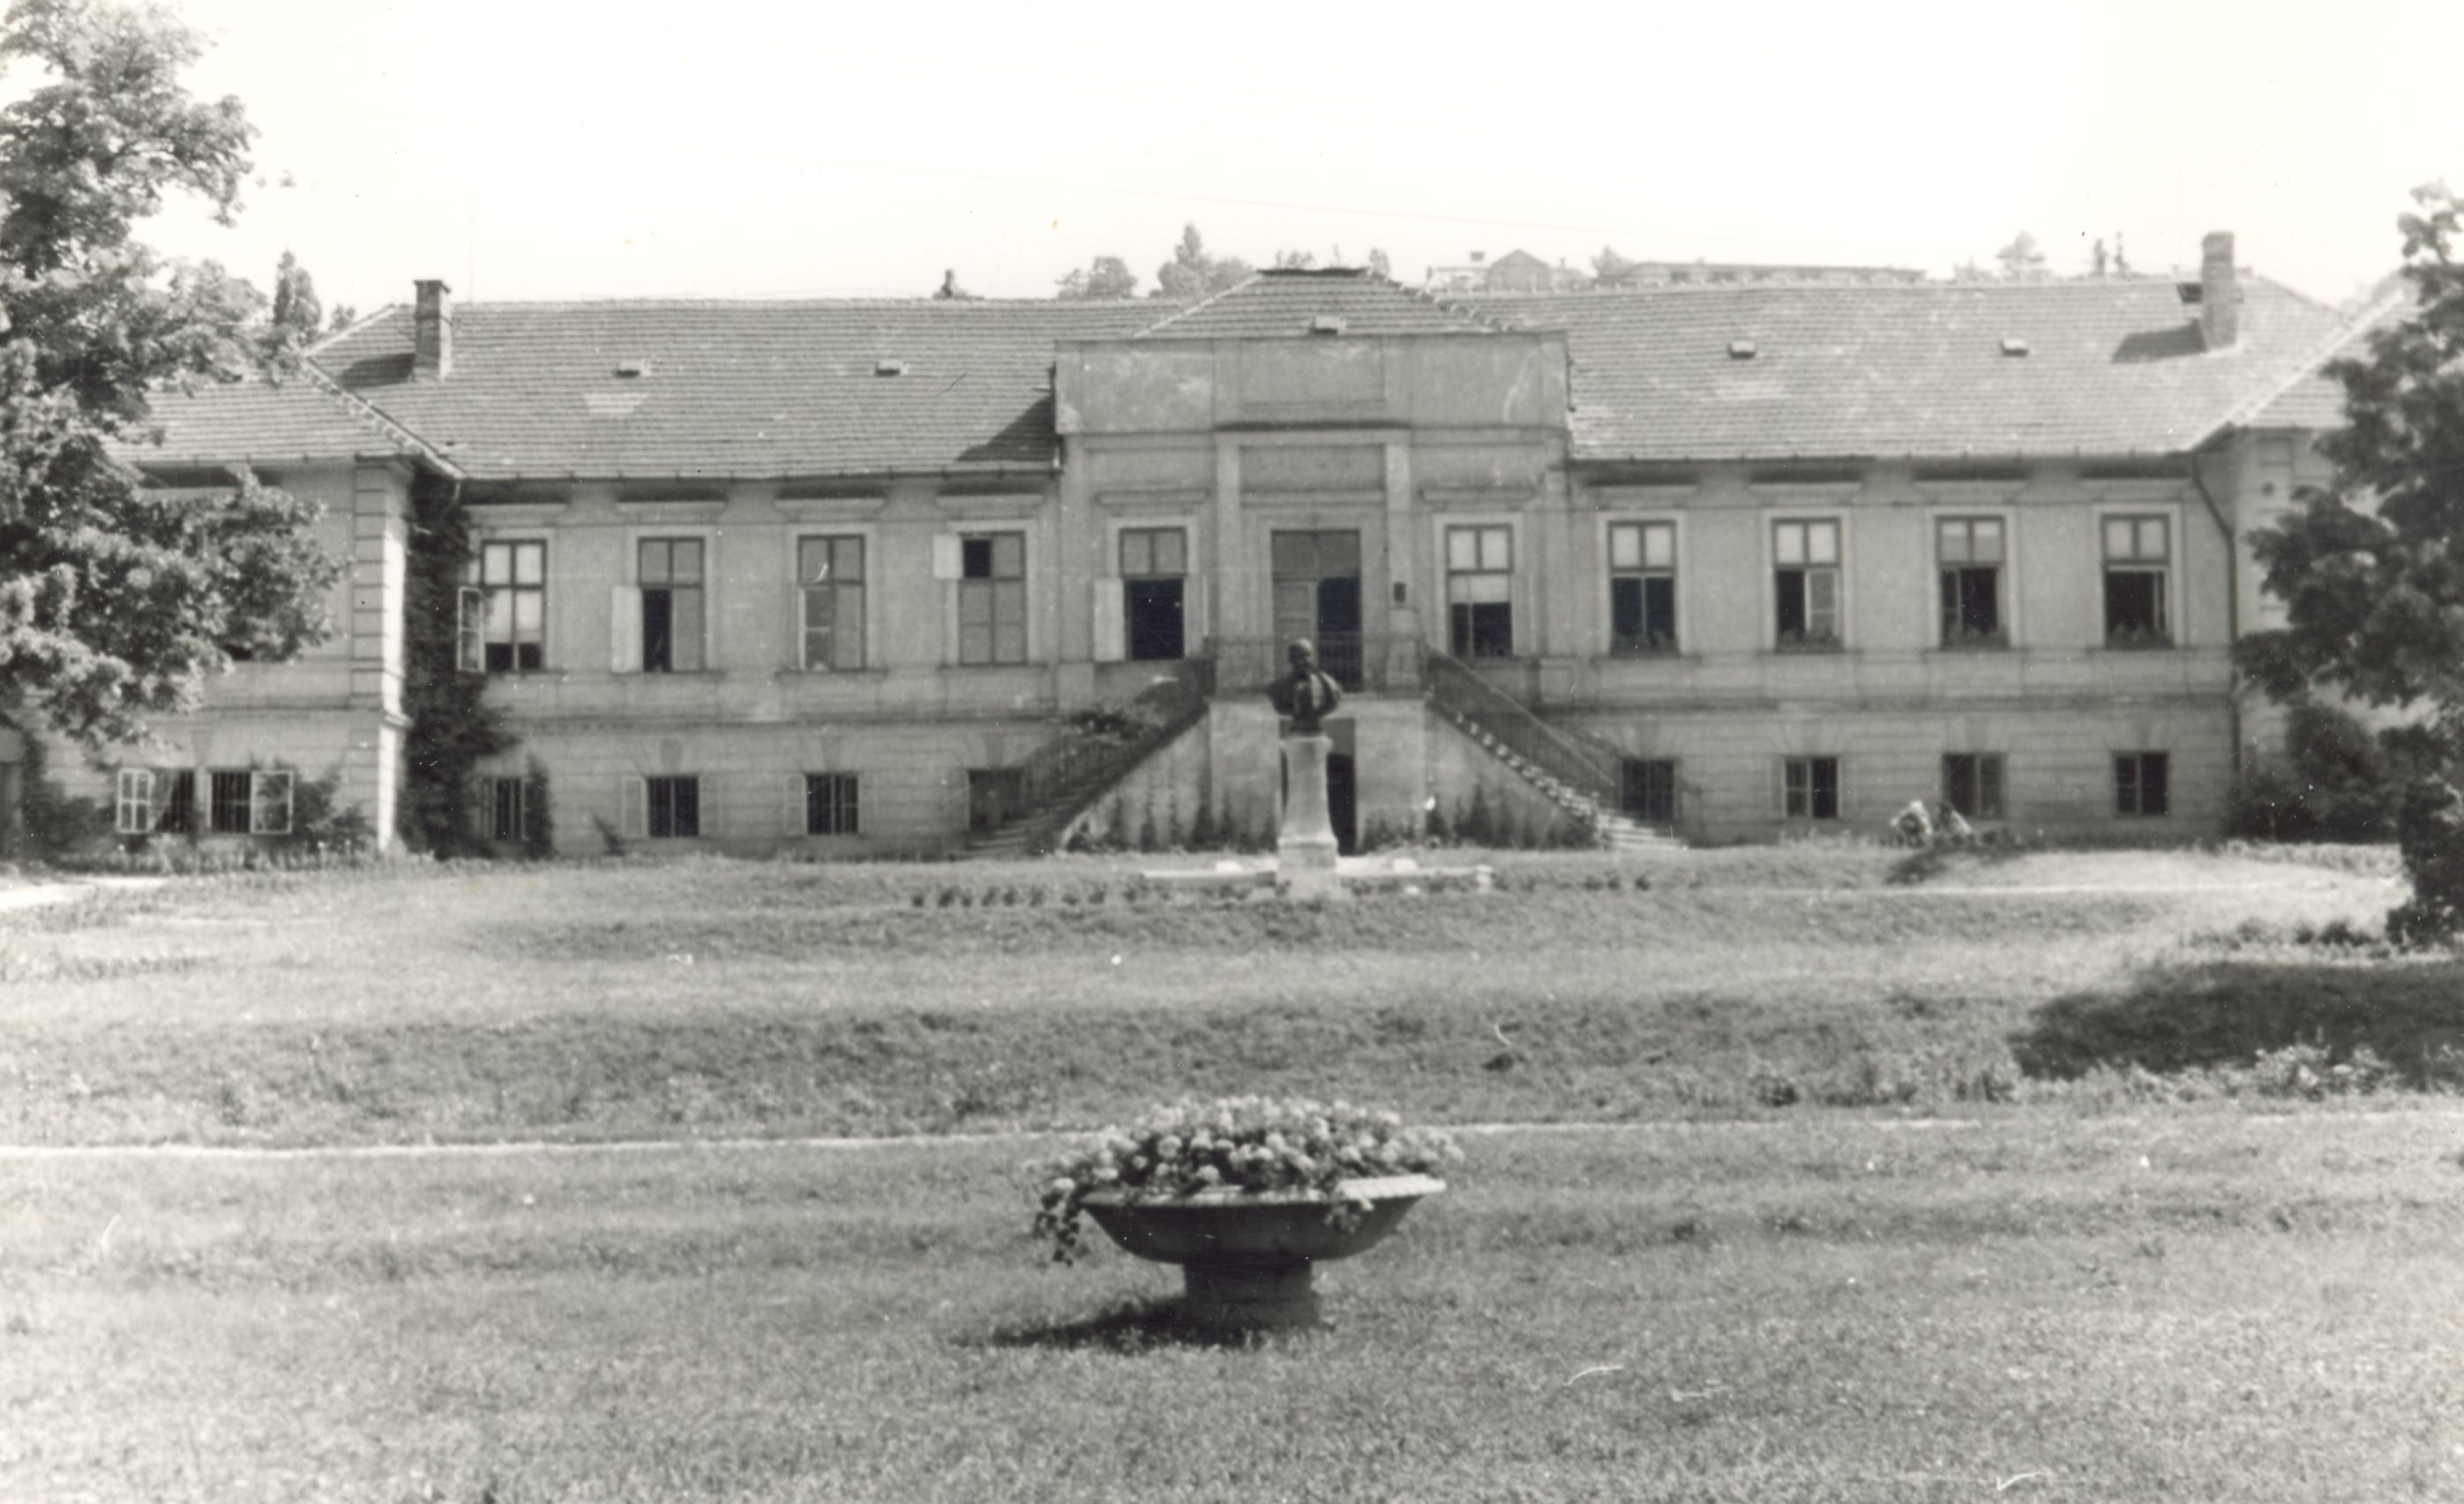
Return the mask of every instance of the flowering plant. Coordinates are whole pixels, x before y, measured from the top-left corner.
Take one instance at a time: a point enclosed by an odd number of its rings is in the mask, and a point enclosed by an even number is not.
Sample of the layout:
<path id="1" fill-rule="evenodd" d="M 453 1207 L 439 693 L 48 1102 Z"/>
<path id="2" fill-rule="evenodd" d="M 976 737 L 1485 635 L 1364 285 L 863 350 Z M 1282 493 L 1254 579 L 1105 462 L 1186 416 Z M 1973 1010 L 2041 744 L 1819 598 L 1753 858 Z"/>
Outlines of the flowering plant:
<path id="1" fill-rule="evenodd" d="M 1453 1137 L 1439 1129 L 1404 1126 L 1397 1114 L 1335 1102 L 1251 1096 L 1204 1102 L 1189 1100 L 1155 1109 L 1131 1128 L 1105 1128 L 1073 1152 L 1028 1166 L 1040 1186 L 1034 1232 L 1052 1241 L 1055 1260 L 1069 1262 L 1079 1252 L 1082 1205 L 1089 1193 L 1116 1194 L 1126 1200 L 1161 1200 L 1210 1191 L 1306 1192 L 1329 1202 L 1331 1221 L 1359 1214 L 1341 1192 L 1347 1180 L 1427 1173 L 1463 1157 Z"/>

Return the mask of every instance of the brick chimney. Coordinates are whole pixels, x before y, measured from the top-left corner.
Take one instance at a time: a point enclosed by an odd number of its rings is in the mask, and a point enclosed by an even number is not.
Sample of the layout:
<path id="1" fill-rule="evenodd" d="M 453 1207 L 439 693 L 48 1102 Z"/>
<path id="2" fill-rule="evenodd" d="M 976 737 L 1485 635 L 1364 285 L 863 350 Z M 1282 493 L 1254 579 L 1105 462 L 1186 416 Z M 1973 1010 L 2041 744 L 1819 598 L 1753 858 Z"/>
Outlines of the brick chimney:
<path id="1" fill-rule="evenodd" d="M 442 381 L 451 375 L 452 364 L 453 325 L 451 288 L 439 278 L 415 281 L 414 355 L 414 379 Z"/>
<path id="2" fill-rule="evenodd" d="M 2207 349 L 2213 351 L 2232 348 L 2238 340 L 2241 296 L 2234 262 L 2234 237 L 2231 231 L 2214 231 L 2203 237 L 2200 292 L 2200 320 Z"/>

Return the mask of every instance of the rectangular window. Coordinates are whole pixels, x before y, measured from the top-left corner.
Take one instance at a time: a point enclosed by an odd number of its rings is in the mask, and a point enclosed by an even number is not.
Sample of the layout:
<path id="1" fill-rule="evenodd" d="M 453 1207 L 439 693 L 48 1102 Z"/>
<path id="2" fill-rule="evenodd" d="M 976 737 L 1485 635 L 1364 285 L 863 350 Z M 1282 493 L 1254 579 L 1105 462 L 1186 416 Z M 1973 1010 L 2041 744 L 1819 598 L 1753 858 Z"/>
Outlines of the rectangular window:
<path id="1" fill-rule="evenodd" d="M 2004 766 L 2001 754 L 1968 753 L 1946 755 L 1943 759 L 1943 801 L 1963 817 L 1971 819 L 2000 819 L 2004 817 Z"/>
<path id="2" fill-rule="evenodd" d="M 2169 520 L 2161 516 L 2110 515 L 2103 518 L 2101 530 L 2105 632 L 2108 646 L 2168 646 L 2173 639 L 2167 590 L 2170 567 Z"/>
<path id="3" fill-rule="evenodd" d="M 1936 537 L 1940 589 L 1941 644 L 1946 647 L 1996 647 L 2006 645 L 2001 596 L 2006 553 L 2005 527 L 2000 518 L 1938 518 Z"/>
<path id="4" fill-rule="evenodd" d="M 692 672 L 703 669 L 705 615 L 704 545 L 701 539 L 641 539 L 639 547 L 639 584 L 641 589 L 643 668 L 645 672 Z"/>
<path id="5" fill-rule="evenodd" d="M 969 665 L 1021 664 L 1027 661 L 1023 533 L 962 535 L 958 609 L 960 664 Z"/>
<path id="6" fill-rule="evenodd" d="M 1126 656 L 1133 661 L 1178 660 L 1185 655 L 1184 611 L 1187 566 L 1186 533 L 1182 528 L 1124 529 L 1119 535 Z"/>
<path id="7" fill-rule="evenodd" d="M 491 779 L 489 808 L 491 839 L 516 843 L 525 839 L 528 826 L 529 793 L 527 779 L 508 777 Z"/>
<path id="8" fill-rule="evenodd" d="M 1673 652 L 1678 649 L 1676 605 L 1675 524 L 1668 522 L 1613 524 L 1609 531 L 1612 629 L 1611 652 L 1621 655 Z"/>
<path id="9" fill-rule="evenodd" d="M 537 540 L 483 543 L 479 560 L 480 632 L 483 667 L 489 673 L 538 671 L 544 666 L 543 650 L 545 543 Z"/>
<path id="10" fill-rule="evenodd" d="M 1839 523 L 1833 521 L 1782 521 L 1774 524 L 1773 548 L 1776 612 L 1775 643 L 1782 650 L 1837 648 L 1841 643 Z"/>
<path id="11" fill-rule="evenodd" d="M 117 772 L 115 796 L 115 832 L 124 835 L 142 835 L 149 833 L 153 828 L 155 775 L 151 770 L 123 768 Z"/>
<path id="12" fill-rule="evenodd" d="M 245 771 L 214 771 L 209 774 L 209 831 L 211 835 L 247 834 L 251 829 L 252 802 L 252 774 Z"/>
<path id="13" fill-rule="evenodd" d="M 806 831 L 808 835 L 855 835 L 859 833 L 858 777 L 848 774 L 808 774 L 805 777 Z"/>
<path id="14" fill-rule="evenodd" d="M 1512 657 L 1513 651 L 1511 591 L 1512 572 L 1511 529 L 1505 526 L 1451 527 L 1446 530 L 1446 556 L 1451 651 L 1458 657 Z"/>
<path id="15" fill-rule="evenodd" d="M 1783 773 L 1783 814 L 1788 818 L 1827 820 L 1838 818 L 1838 760 L 1835 757 L 1786 758 Z"/>
<path id="16" fill-rule="evenodd" d="M 803 665 L 807 670 L 859 670 L 865 665 L 865 540 L 859 536 L 803 537 L 798 544 L 798 574 L 803 604 Z"/>
<path id="17" fill-rule="evenodd" d="M 192 835 L 196 833 L 196 774 L 193 769 L 164 770 L 157 781 L 157 796 L 161 805 L 161 814 L 156 829 L 166 834 Z"/>
<path id="18" fill-rule="evenodd" d="M 647 803 L 647 834 L 653 839 L 683 839 L 699 837 L 697 776 L 651 776 L 644 781 Z"/>
<path id="19" fill-rule="evenodd" d="M 1672 824 L 1677 817 L 1676 769 L 1675 761 L 1628 758 L 1622 762 L 1622 807 L 1625 814 L 1649 824 Z"/>
<path id="20" fill-rule="evenodd" d="M 2125 817 L 2162 817 L 2169 814 L 2168 754 L 2158 752 L 2119 753 L 2115 758 L 2116 815 Z"/>

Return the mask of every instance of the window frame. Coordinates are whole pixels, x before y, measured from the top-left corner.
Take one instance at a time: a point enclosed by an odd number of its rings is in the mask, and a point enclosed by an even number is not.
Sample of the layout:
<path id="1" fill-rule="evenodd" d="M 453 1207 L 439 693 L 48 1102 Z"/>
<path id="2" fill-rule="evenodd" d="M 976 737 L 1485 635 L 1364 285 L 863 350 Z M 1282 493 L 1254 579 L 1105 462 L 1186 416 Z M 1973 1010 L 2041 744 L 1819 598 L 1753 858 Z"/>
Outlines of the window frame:
<path id="1" fill-rule="evenodd" d="M 2007 755 L 2001 752 L 1963 752 L 1942 753 L 1940 801 L 1970 821 L 1983 820 L 1998 821 L 2008 819 L 2009 795 Z M 1973 786 L 1975 809 L 1962 809 L 1958 797 L 1957 763 L 1971 763 L 1969 771 Z"/>
<path id="2" fill-rule="evenodd" d="M 548 581 L 552 556 L 547 536 L 528 534 L 482 534 L 473 538 L 473 552 L 460 595 L 461 620 L 457 621 L 457 660 L 464 671 L 496 676 L 548 672 Z M 519 597 L 537 598 L 536 664 L 524 667 L 520 663 Z M 497 644 L 491 638 L 500 597 L 511 616 L 508 666 L 496 667 L 489 662 L 490 650 Z M 491 549 L 506 549 L 512 578 L 499 583 L 488 579 L 488 556 Z M 521 584 L 519 560 L 522 550 L 538 551 L 538 580 L 533 584 Z"/>
<path id="3" fill-rule="evenodd" d="M 2015 516 L 2010 510 L 1962 508 L 1933 511 L 1927 514 L 1929 548 L 1936 585 L 1933 600 L 1933 646 L 1944 651 L 1995 650 L 2010 647 L 2016 640 L 2016 579 Z M 1971 553 L 1977 524 L 1992 524 L 2000 533 L 2000 556 L 1991 566 L 1994 576 L 1994 626 L 1991 632 L 1973 637 L 1954 635 L 1964 629 L 1955 625 L 1944 598 L 1945 578 L 1955 570 L 1971 570 L 1982 567 L 1971 561 L 1953 562 L 1945 557 L 1945 529 L 1952 524 L 1968 527 Z"/>
<path id="4" fill-rule="evenodd" d="M 2115 818 L 2164 818 L 2171 816 L 2169 751 L 2125 751 L 2113 753 L 2115 804 L 2113 813 Z M 2155 771 L 2155 808 L 2148 808 L 2148 773 L 2151 762 Z"/>
<path id="5" fill-rule="evenodd" d="M 640 665 L 636 671 L 645 674 L 678 674 L 709 672 L 715 657 L 713 649 L 713 588 L 716 551 L 713 534 L 703 531 L 649 528 L 630 531 L 628 570 L 640 615 Z M 648 577 L 646 551 L 655 544 L 671 548 L 678 544 L 693 544 L 698 551 L 698 576 L 690 584 L 670 580 L 651 581 Z M 675 667 L 675 645 L 681 640 L 674 629 L 675 593 L 689 588 L 696 599 L 698 631 L 694 634 L 695 663 L 686 667 Z M 652 664 L 651 596 L 655 591 L 669 596 L 668 664 Z"/>
<path id="6" fill-rule="evenodd" d="M 2091 544 L 2096 561 L 2098 643 L 2103 648 L 2120 651 L 2175 650 L 2189 645 L 2185 606 L 2181 585 L 2182 553 L 2186 540 L 2179 505 L 2161 503 L 2113 503 L 2093 508 L 2094 532 Z M 2137 534 L 2133 537 L 2134 557 L 2121 561 L 2121 572 L 2151 575 L 2157 579 L 2159 623 L 2153 634 L 2143 637 L 2118 636 L 2112 622 L 2110 581 L 2118 564 L 2107 553 L 2108 525 L 2119 521 L 2162 523 L 2165 531 L 2166 555 L 2152 569 L 2136 556 Z"/>
<path id="7" fill-rule="evenodd" d="M 1850 531 L 1845 513 L 1835 512 L 1766 512 L 1762 533 L 1765 562 L 1763 576 L 1765 599 L 1764 628 L 1767 649 L 1778 653 L 1823 653 L 1846 651 L 1851 640 L 1848 580 L 1850 565 Z M 1810 621 L 1801 638 L 1785 638 L 1779 623 L 1782 591 L 1779 577 L 1783 569 L 1810 574 L 1816 569 L 1828 569 L 1833 577 L 1832 634 L 1819 639 L 1812 635 L 1813 589 L 1811 578 L 1805 582 L 1800 613 Z M 1834 540 L 1832 563 L 1814 563 L 1813 533 L 1808 531 L 1801 551 L 1805 557 L 1795 562 L 1784 562 L 1780 536 L 1784 528 L 1829 528 Z"/>
<path id="8" fill-rule="evenodd" d="M 123 836 L 150 835 L 153 831 L 156 775 L 153 769 L 141 767 L 123 767 L 117 770 L 114 781 L 114 808 L 115 833 Z"/>
<path id="9" fill-rule="evenodd" d="M 875 593 L 870 589 L 877 561 L 871 530 L 843 528 L 795 532 L 788 558 L 795 600 L 796 664 L 800 672 L 821 674 L 861 672 L 872 663 L 873 637 L 871 616 Z M 845 604 L 847 594 L 854 593 L 855 664 L 815 664 L 812 652 L 812 597 L 818 590 L 830 592 L 832 622 L 829 630 L 836 635 L 848 616 Z M 842 580 L 807 581 L 803 559 L 805 546 L 816 543 L 834 548 L 840 543 L 852 543 L 858 551 L 860 575 L 852 584 Z M 837 567 L 833 551 L 831 568 Z M 833 658 L 837 643 L 833 637 Z"/>
<path id="10" fill-rule="evenodd" d="M 1803 754 L 1785 755 L 1780 761 L 1780 818 L 1816 823 L 1837 822 L 1844 817 L 1844 760 L 1837 754 Z M 1820 765 L 1829 765 L 1830 814 L 1818 812 L 1823 781 L 1818 775 Z M 1801 767 L 1806 772 L 1803 779 L 1804 806 L 1802 814 L 1792 804 L 1797 794 L 1795 774 Z"/>
<path id="11" fill-rule="evenodd" d="M 1607 582 L 1606 651 L 1615 658 L 1652 658 L 1682 654 L 1686 639 L 1683 607 L 1683 539 L 1682 520 L 1674 515 L 1611 515 L 1603 518 L 1600 541 L 1602 571 Z M 1620 579 L 1638 579 L 1644 641 L 1629 642 L 1617 629 L 1617 586 Z M 1657 578 L 1667 580 L 1669 601 L 1667 641 L 1661 643 L 1650 635 L 1649 583 Z M 1617 534 L 1628 528 L 1637 532 L 1637 565 L 1621 567 L 1617 562 Z M 1668 539 L 1668 563 L 1663 567 L 1649 563 L 1651 534 L 1664 530 Z"/>
<path id="12" fill-rule="evenodd" d="M 1466 662 L 1511 660 L 1523 655 L 1518 649 L 1516 618 L 1518 527 L 1509 519 L 1449 518 L 1440 521 L 1439 555 L 1446 620 L 1447 652 Z M 1505 607 L 1504 651 L 1482 651 L 1479 609 L 1484 606 Z M 1456 581 L 1493 579 L 1503 580 L 1502 600 L 1456 600 Z M 1466 569 L 1454 564 L 1454 540 L 1459 534 L 1472 537 L 1473 564 Z M 1492 536 L 1504 539 L 1505 561 L 1498 566 L 1488 563 L 1487 543 Z M 1459 610 L 1471 613 L 1458 618 Z"/>
<path id="13" fill-rule="evenodd" d="M 953 594 L 953 662 L 960 667 L 1014 667 L 1035 663 L 1032 528 L 1023 522 L 1015 525 L 973 526 L 952 531 L 957 539 L 958 568 Z M 1013 658 L 1001 655 L 1001 586 L 1014 579 L 1019 602 L 1018 655 Z M 988 634 L 983 657 L 969 656 L 968 600 L 975 595 L 989 596 L 988 620 L 979 629 Z M 995 551 L 987 559 L 988 575 L 967 575 L 966 546 L 975 540 L 994 543 Z M 1019 541 L 1019 568 L 1015 578 L 999 574 L 998 539 L 1013 537 Z M 989 586 L 988 592 L 971 588 Z"/>
<path id="14" fill-rule="evenodd" d="M 645 839 L 699 839 L 702 836 L 700 775 L 696 774 L 642 774 L 642 829 Z M 679 807 L 675 796 L 680 793 L 690 795 L 688 817 L 693 829 L 677 830 Z M 663 788 L 668 795 L 665 821 L 669 828 L 663 830 L 660 794 Z"/>
<path id="15" fill-rule="evenodd" d="M 862 835 L 861 809 L 861 781 L 859 774 L 842 771 L 803 774 L 804 808 L 803 834 L 808 837 L 848 837 Z"/>
<path id="16" fill-rule="evenodd" d="M 296 812 L 297 777 L 292 770 L 277 768 L 209 768 L 194 771 L 203 774 L 206 795 L 201 835 L 212 837 L 285 836 L 293 833 Z M 244 780 L 236 794 L 231 790 L 230 779 Z M 241 822 L 233 826 L 226 817 L 237 811 Z"/>
<path id="17" fill-rule="evenodd" d="M 1110 561 L 1120 590 L 1120 660 L 1126 662 L 1172 662 L 1187 660 L 1193 632 L 1191 617 L 1196 586 L 1194 530 L 1185 519 L 1153 520 L 1143 518 L 1120 521 L 1111 529 Z M 1180 651 L 1170 655 L 1138 652 L 1140 642 L 1133 628 L 1137 616 L 1134 606 L 1137 587 L 1169 581 L 1178 584 Z M 1179 535 L 1180 567 L 1176 573 L 1153 570 L 1155 539 L 1167 533 Z M 1147 539 L 1149 571 L 1133 575 L 1129 566 L 1130 540 L 1134 536 Z"/>
<path id="18" fill-rule="evenodd" d="M 529 778 L 523 776 L 493 775 L 488 780 L 488 820 L 491 839 L 497 842 L 519 843 L 527 839 L 532 796 Z M 512 806 L 510 827 L 507 818 L 509 801 Z"/>
<path id="19" fill-rule="evenodd" d="M 1679 761 L 1673 757 L 1623 757 L 1620 767 L 1620 813 L 1627 817 L 1648 824 L 1675 825 L 1683 817 L 1683 804 Z M 1666 814 L 1657 814 L 1651 809 L 1654 779 L 1665 781 Z M 1639 798 L 1624 797 L 1639 789 L 1642 792 Z"/>

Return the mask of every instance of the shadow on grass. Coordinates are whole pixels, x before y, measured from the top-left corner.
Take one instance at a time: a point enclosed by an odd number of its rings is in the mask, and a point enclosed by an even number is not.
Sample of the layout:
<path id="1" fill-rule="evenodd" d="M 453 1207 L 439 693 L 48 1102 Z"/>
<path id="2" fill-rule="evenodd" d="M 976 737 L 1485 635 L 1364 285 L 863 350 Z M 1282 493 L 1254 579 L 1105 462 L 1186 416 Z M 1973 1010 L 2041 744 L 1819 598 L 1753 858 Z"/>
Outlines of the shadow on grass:
<path id="1" fill-rule="evenodd" d="M 2160 1073 L 2213 1066 L 2247 1065 L 2259 1054 L 2299 1045 L 2318 1046 L 2339 1060 L 2366 1046 L 2409 1085 L 2422 1088 L 2452 1078 L 2464 1058 L 2464 962 L 2405 960 L 2379 964 L 2230 961 L 2160 968 L 2141 974 L 2123 991 L 2108 990 L 2059 996 L 2036 1009 L 2030 1027 L 2011 1038 L 2013 1057 L 2029 1076 L 2073 1079 L 2100 1066 L 2134 1066 Z"/>
<path id="2" fill-rule="evenodd" d="M 1183 1318 L 1178 1300 L 1134 1300 L 1089 1318 L 1060 1323 L 1033 1323 L 1000 1326 L 983 1335 L 963 1340 L 963 1345 L 1067 1351 L 1093 1350 L 1132 1354 L 1164 1348 L 1239 1349 L 1262 1346 L 1279 1338 L 1296 1334 L 1246 1332 L 1194 1324 Z"/>

